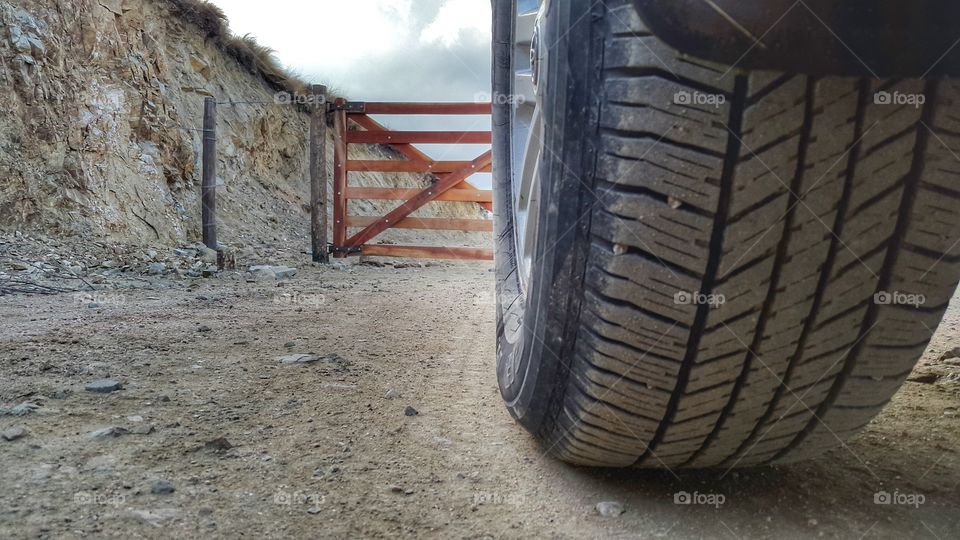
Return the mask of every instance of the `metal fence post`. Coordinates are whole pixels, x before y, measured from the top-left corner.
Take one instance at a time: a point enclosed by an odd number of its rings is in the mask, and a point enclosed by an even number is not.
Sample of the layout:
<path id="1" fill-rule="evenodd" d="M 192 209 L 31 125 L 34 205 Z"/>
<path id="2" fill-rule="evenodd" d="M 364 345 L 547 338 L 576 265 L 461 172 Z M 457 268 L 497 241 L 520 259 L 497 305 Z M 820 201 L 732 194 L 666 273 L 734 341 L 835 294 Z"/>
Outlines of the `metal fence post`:
<path id="1" fill-rule="evenodd" d="M 203 136 L 202 151 L 202 179 L 201 192 L 202 214 L 202 236 L 203 242 L 208 248 L 217 250 L 216 209 L 216 110 L 217 104 L 215 99 L 208 97 L 204 102 Z"/>
<path id="2" fill-rule="evenodd" d="M 312 257 L 314 262 L 329 264 L 329 253 L 327 237 L 327 192 L 326 169 L 326 86 L 320 85 L 311 85 L 311 102 L 312 106 L 310 130 L 310 145 L 309 168 L 311 191 L 311 225 Z"/>

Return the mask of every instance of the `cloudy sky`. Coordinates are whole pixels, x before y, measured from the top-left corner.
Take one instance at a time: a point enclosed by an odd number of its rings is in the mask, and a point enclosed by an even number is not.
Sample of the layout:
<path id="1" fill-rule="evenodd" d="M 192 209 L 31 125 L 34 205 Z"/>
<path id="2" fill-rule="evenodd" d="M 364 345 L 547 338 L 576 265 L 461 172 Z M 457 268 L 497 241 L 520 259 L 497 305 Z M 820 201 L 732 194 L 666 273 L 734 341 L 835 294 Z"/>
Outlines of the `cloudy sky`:
<path id="1" fill-rule="evenodd" d="M 233 31 L 238 34 L 251 33 L 263 44 L 276 50 L 278 58 L 287 66 L 310 80 L 328 84 L 355 100 L 412 100 L 473 101 L 477 93 L 489 92 L 490 68 L 490 3 L 486 0 L 278 0 L 212 0 L 228 14 Z"/>
<path id="2" fill-rule="evenodd" d="M 310 82 L 326 84 L 349 99 L 371 101 L 479 101 L 490 96 L 490 2 L 486 0 L 263 0 L 210 0 L 227 12 L 233 33 L 252 34 L 262 44 L 275 50 L 278 60 Z M 378 119 L 397 129 L 449 129 L 480 130 L 489 129 L 489 117 L 440 118 L 430 117 L 413 118 L 391 117 Z M 484 150 L 478 147 L 425 146 L 421 148 L 436 159 L 471 159 Z"/>

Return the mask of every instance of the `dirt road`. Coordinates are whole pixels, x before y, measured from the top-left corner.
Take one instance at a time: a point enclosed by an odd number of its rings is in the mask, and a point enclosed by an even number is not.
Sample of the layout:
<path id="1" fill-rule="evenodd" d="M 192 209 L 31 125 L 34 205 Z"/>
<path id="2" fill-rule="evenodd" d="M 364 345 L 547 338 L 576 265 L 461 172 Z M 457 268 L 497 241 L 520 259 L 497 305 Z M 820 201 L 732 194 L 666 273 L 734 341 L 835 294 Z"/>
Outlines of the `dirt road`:
<path id="1" fill-rule="evenodd" d="M 193 537 L 664 538 L 960 538 L 959 365 L 938 361 L 944 351 L 960 345 L 960 313 L 954 309 L 918 370 L 919 382 L 909 382 L 880 417 L 848 446 L 817 462 L 775 469 L 670 473 L 573 469 L 549 458 L 511 419 L 500 402 L 494 375 L 493 275 L 486 265 L 400 269 L 359 266 L 349 270 L 306 268 L 280 288 L 273 280 L 250 283 L 241 278 L 176 281 L 169 288 L 123 291 L 86 301 L 71 295 L 0 297 L 0 406 L 36 405 L 31 414 L 0 416 L 0 432 L 22 426 L 27 433 L 12 441 L 0 440 L 0 537 Z M 124 387 L 111 393 L 89 393 L 84 385 L 109 377 Z M 619 501 L 626 511 L 618 517 L 602 517 L 594 508 L 601 501 Z M 311 353 L 322 357 L 311 363 L 281 364 L 280 357 Z"/>

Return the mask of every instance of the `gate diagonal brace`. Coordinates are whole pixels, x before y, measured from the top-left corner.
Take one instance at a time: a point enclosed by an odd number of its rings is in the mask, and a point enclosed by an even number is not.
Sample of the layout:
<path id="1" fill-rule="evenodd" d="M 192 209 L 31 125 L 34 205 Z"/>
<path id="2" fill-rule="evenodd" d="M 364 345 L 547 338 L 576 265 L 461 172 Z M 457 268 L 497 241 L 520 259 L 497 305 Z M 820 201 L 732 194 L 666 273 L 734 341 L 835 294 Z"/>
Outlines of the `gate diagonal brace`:
<path id="1" fill-rule="evenodd" d="M 476 171 L 491 163 L 492 159 L 492 151 L 488 150 L 465 167 L 455 172 L 440 176 L 438 181 L 426 187 L 414 197 L 408 200 L 369 226 L 348 239 L 345 245 L 356 247 L 364 244 L 389 228 L 406 218 L 412 213 L 462 182 Z"/>

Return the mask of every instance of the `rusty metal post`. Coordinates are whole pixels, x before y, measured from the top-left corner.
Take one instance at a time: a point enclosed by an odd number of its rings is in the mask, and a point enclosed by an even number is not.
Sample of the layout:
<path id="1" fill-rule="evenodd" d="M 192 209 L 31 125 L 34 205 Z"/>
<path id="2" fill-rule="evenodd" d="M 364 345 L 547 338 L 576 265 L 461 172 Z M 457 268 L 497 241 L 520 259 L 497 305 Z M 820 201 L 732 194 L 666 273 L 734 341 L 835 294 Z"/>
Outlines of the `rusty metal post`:
<path id="1" fill-rule="evenodd" d="M 326 169 L 326 105 L 325 100 L 326 86 L 320 85 L 312 85 L 311 90 L 312 106 L 310 132 L 310 147 L 309 168 L 311 191 L 311 225 L 312 257 L 314 262 L 329 264 L 329 253 L 327 237 L 327 192 Z"/>
<path id="2" fill-rule="evenodd" d="M 217 104 L 215 99 L 207 97 L 204 103 L 203 135 L 202 150 L 202 179 L 201 192 L 202 214 L 202 235 L 203 243 L 211 249 L 217 250 L 216 209 L 216 111 Z"/>

